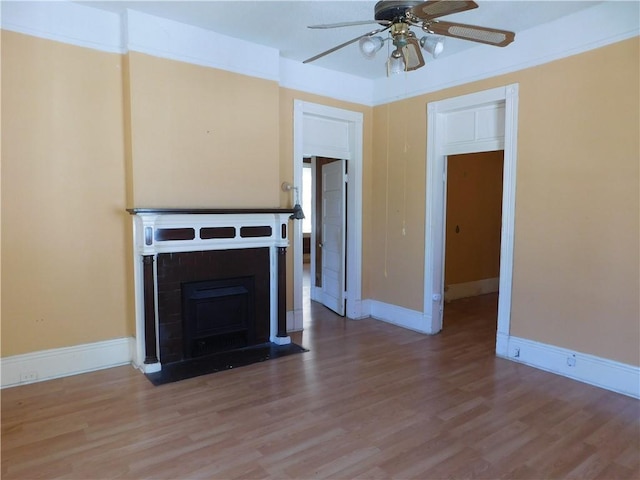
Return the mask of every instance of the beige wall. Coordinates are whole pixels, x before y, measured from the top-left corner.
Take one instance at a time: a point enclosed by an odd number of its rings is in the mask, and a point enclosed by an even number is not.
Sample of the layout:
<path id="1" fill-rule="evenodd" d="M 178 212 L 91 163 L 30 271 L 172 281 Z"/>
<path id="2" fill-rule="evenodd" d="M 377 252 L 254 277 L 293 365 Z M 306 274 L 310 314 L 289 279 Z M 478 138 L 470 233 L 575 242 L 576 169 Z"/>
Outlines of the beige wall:
<path id="1" fill-rule="evenodd" d="M 372 254 L 365 259 L 371 264 L 372 298 L 421 311 L 423 295 L 426 103 L 516 82 L 520 84 L 518 140 L 518 160 L 511 334 L 639 366 L 640 362 L 639 282 L 639 152 L 638 148 L 639 60 L 638 38 L 633 39 L 522 71 L 374 108 L 373 191 L 378 192 L 372 199 L 374 215 L 372 219 Z M 406 226 L 406 235 L 401 235 L 403 222 Z M 407 125 L 406 136 L 402 131 L 402 125 Z"/>
<path id="2" fill-rule="evenodd" d="M 499 277 L 503 162 L 503 151 L 495 151 L 457 155 L 450 155 L 447 159 L 446 241 L 445 248 L 445 285 L 457 284 Z"/>
<path id="3" fill-rule="evenodd" d="M 279 188 L 281 181 L 292 179 L 293 99 L 300 99 L 365 113 L 365 164 L 371 153 L 371 108 L 283 89 L 274 82 L 140 54 L 114 55 L 3 31 L 2 115 L 13 120 L 3 124 L 2 238 L 2 280 L 6 281 L 2 304 L 2 356 L 12 355 L 121 337 L 134 334 L 131 253 L 131 222 L 126 207 L 247 207 L 290 206 L 290 199 Z M 292 308 L 292 274 L 290 261 L 288 304 Z"/>
<path id="4" fill-rule="evenodd" d="M 6 356 L 132 335 L 132 325 L 128 320 L 127 275 L 126 226 L 130 220 L 125 212 L 124 155 L 122 119 L 121 56 L 2 31 L 2 285 L 2 356 Z"/>
<path id="5" fill-rule="evenodd" d="M 639 248 L 640 195 L 639 162 L 639 59 L 638 38 L 549 64 L 531 71 L 521 86 L 518 181 L 512 334 L 582 351 L 636 365 L 640 365 Z"/>
<path id="6" fill-rule="evenodd" d="M 425 192 L 426 124 L 426 103 L 423 97 L 378 106 L 374 110 L 374 119 L 371 205 L 368 209 L 371 213 L 371 235 L 367 240 L 371 253 L 363 259 L 370 271 L 370 298 L 392 304 L 419 311 L 423 310 Z"/>
<path id="7" fill-rule="evenodd" d="M 131 122 L 132 199 L 130 205 L 136 207 L 209 207 L 213 208 L 276 207 L 279 203 L 279 127 L 278 104 L 279 87 L 277 83 L 224 71 L 131 52 L 128 56 Z"/>
<path id="8" fill-rule="evenodd" d="M 293 100 L 297 99 L 364 112 L 364 191 L 363 296 L 416 310 L 422 310 L 424 248 L 426 103 L 516 82 L 520 83 L 520 103 L 512 334 L 636 365 L 640 364 L 637 340 L 640 336 L 638 296 L 639 283 L 638 38 L 534 68 L 374 108 L 365 107 L 280 88 L 275 83 L 134 53 L 124 57 L 3 31 L 2 52 L 2 343 L 3 356 L 132 335 L 129 216 L 123 214 L 124 207 L 290 205 L 290 197 L 278 190 L 281 180 L 292 180 Z"/>

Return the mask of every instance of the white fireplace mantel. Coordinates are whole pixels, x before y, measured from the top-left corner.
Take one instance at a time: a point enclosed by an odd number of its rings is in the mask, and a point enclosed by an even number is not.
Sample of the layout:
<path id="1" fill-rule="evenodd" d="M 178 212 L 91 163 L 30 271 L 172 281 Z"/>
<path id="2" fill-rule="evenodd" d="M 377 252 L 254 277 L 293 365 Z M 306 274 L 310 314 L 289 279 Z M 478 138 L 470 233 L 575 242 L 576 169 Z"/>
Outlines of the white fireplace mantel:
<path id="1" fill-rule="evenodd" d="M 258 248 L 268 247 L 270 260 L 270 341 L 280 345 L 292 342 L 286 334 L 285 306 L 286 298 L 285 287 L 286 283 L 284 254 L 288 245 L 288 223 L 293 210 L 289 209 L 158 209 L 136 208 L 128 210 L 133 219 L 135 312 L 136 326 L 134 364 L 145 373 L 159 372 L 162 367 L 159 355 L 159 338 L 156 258 L 158 254 L 215 250 Z"/>

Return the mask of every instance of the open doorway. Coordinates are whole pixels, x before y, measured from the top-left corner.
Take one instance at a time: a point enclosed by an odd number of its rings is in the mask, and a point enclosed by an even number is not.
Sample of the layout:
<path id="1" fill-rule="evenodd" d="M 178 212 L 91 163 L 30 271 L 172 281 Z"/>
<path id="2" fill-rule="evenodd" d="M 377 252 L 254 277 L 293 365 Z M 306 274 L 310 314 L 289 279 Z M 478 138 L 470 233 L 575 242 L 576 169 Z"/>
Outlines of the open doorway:
<path id="1" fill-rule="evenodd" d="M 303 311 L 307 311 L 310 307 L 311 295 L 311 247 L 313 231 L 313 226 L 315 219 L 315 211 L 313 197 L 313 178 L 312 157 L 306 157 L 303 159 L 302 182 L 302 207 L 305 217 L 302 223 L 303 272 L 302 293 L 303 291 L 302 299 Z"/>
<path id="2" fill-rule="evenodd" d="M 498 307 L 497 312 L 496 355 L 507 356 L 509 338 L 514 252 L 515 207 L 518 111 L 518 83 L 430 103 L 427 107 L 427 157 L 425 241 L 424 311 L 421 331 L 432 334 L 441 331 L 444 306 L 444 279 L 445 201 L 446 157 L 456 154 L 504 150 L 504 161 L 502 203 L 502 218 Z"/>
<path id="3" fill-rule="evenodd" d="M 343 180 L 348 181 L 349 188 L 345 189 L 347 197 L 345 214 L 346 218 L 345 248 L 349 253 L 346 257 L 346 279 L 343 292 L 346 298 L 345 315 L 349 318 L 361 318 L 367 316 L 364 311 L 362 299 L 362 209 L 363 117 L 362 113 L 302 101 L 294 99 L 293 185 L 302 186 L 303 164 L 302 159 L 306 156 L 319 156 L 344 159 L 343 164 L 349 163 L 349 176 Z M 303 236 L 301 222 L 293 222 L 290 240 L 293 252 L 293 309 L 287 312 L 287 331 L 303 330 Z"/>
<path id="4" fill-rule="evenodd" d="M 339 159 L 315 156 L 305 158 L 303 162 L 303 210 L 308 213 L 303 223 L 303 251 L 304 291 L 303 308 L 310 307 L 309 301 L 317 301 L 341 316 L 345 315 L 346 270 L 346 161 Z"/>
<path id="5" fill-rule="evenodd" d="M 478 310 L 491 321 L 492 334 L 495 335 L 497 319 L 497 305 L 499 289 L 503 183 L 504 150 L 477 153 L 449 155 L 446 161 L 445 244 L 444 303 L 443 327 L 447 328 L 450 321 L 463 321 Z"/>
<path id="6" fill-rule="evenodd" d="M 500 252 L 500 241 L 502 217 L 502 184 L 504 151 L 500 150 L 487 152 L 451 155 L 447 159 L 447 175 L 445 245 L 445 301 L 498 292 L 499 286 Z"/>
<path id="7" fill-rule="evenodd" d="M 310 299 L 322 304 L 339 315 L 344 316 L 345 312 L 346 268 L 346 240 L 347 218 L 346 179 L 346 161 L 334 158 L 320 157 L 312 157 L 311 162 L 311 206 L 313 219 L 311 223 L 309 256 L 310 272 Z"/>

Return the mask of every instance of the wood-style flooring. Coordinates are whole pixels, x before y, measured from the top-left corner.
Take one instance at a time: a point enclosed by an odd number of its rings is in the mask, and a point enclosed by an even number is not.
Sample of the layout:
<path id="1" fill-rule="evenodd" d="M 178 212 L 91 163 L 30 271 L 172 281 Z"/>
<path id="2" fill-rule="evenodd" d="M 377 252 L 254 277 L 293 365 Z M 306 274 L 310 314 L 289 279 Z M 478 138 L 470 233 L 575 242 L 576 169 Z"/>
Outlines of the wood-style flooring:
<path id="1" fill-rule="evenodd" d="M 2 390 L 2 479 L 68 478 L 85 479 L 120 478 L 139 479 L 242 478 L 305 479 L 309 478 L 372 479 L 402 478 L 633 479 L 640 479 L 640 401 L 499 358 L 494 356 L 495 340 L 496 295 L 454 301 L 446 307 L 445 328 L 440 335 L 427 336 L 371 319 L 349 321 L 312 302 L 305 331 L 292 337 L 310 352 L 156 387 L 132 367 L 122 367 Z"/>

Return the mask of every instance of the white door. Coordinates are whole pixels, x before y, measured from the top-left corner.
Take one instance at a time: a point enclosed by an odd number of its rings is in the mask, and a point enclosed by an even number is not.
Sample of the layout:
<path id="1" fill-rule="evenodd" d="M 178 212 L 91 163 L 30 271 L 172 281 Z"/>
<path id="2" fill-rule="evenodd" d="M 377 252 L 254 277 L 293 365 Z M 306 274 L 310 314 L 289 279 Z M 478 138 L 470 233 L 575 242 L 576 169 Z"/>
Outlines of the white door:
<path id="1" fill-rule="evenodd" d="M 343 161 L 335 161 L 322 166 L 322 237 L 321 241 L 322 255 L 322 284 L 321 303 L 342 316 L 345 315 L 345 215 L 346 181 Z"/>

